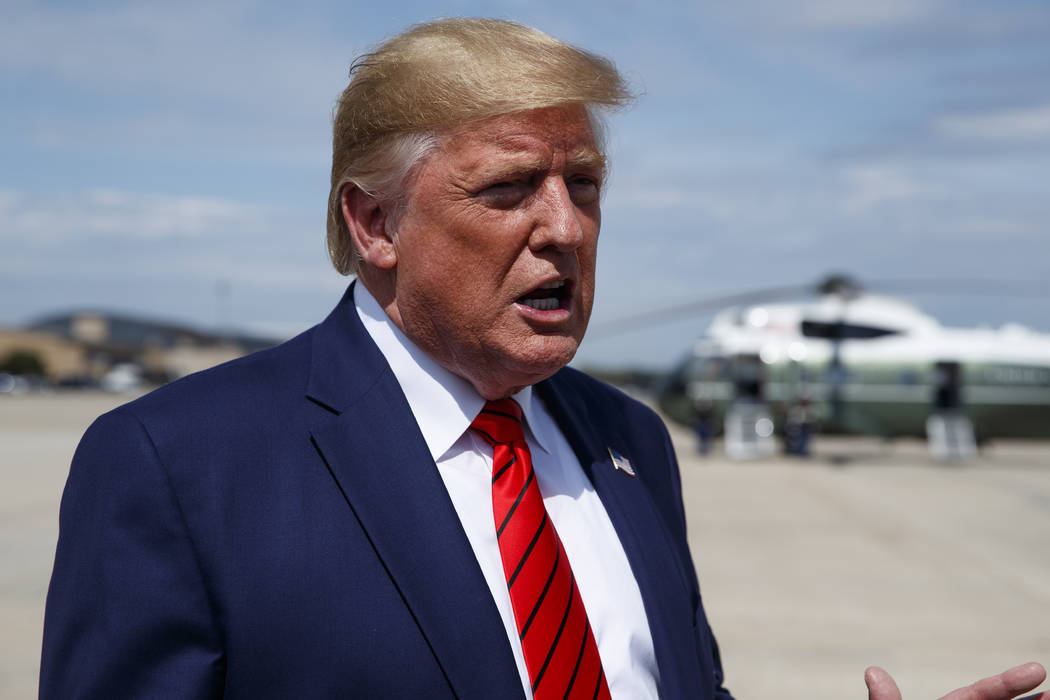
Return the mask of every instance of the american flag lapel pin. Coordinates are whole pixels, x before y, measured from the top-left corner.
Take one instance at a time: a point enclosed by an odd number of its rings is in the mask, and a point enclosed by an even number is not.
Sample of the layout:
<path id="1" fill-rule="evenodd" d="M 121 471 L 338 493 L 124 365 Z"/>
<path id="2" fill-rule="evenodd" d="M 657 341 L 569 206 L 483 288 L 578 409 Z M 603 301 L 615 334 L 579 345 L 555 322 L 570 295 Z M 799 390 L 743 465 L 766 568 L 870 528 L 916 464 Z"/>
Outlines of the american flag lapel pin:
<path id="1" fill-rule="evenodd" d="M 607 447 L 608 452 L 615 468 L 626 473 L 628 475 L 632 477 L 636 477 L 636 474 L 628 458 L 620 454 L 610 447 Z"/>

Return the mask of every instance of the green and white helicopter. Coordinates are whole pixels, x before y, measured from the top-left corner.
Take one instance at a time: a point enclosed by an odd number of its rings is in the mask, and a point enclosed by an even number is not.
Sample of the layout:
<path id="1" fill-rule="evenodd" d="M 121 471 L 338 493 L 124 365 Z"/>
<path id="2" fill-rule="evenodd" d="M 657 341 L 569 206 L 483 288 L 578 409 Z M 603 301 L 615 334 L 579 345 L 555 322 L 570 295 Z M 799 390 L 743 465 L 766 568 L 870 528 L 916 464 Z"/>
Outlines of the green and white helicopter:
<path id="1" fill-rule="evenodd" d="M 849 278 L 836 275 L 819 284 L 814 301 L 767 303 L 753 301 L 772 290 L 736 297 L 744 302 L 718 312 L 706 333 L 664 381 L 658 403 L 669 417 L 686 424 L 709 419 L 716 431 L 724 426 L 727 436 L 766 445 L 757 452 L 768 452 L 772 433 L 789 431 L 794 423 L 809 423 L 823 433 L 929 437 L 947 450 L 945 456 L 967 456 L 976 444 L 995 438 L 1050 438 L 1050 336 L 1011 324 L 998 329 L 945 327 L 912 305 L 889 296 L 865 292 Z"/>

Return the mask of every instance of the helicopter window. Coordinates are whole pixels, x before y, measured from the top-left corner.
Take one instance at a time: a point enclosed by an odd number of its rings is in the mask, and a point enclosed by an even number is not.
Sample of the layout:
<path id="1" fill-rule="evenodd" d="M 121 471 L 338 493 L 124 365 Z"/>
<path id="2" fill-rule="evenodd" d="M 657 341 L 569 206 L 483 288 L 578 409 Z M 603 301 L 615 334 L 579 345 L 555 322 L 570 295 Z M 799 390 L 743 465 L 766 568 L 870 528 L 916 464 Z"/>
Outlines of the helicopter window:
<path id="1" fill-rule="evenodd" d="M 848 339 L 869 339 L 896 334 L 900 331 L 873 326 L 840 322 L 828 322 L 804 320 L 801 325 L 802 335 L 806 337 L 843 340 Z"/>
<path id="2" fill-rule="evenodd" d="M 720 358 L 708 358 L 702 364 L 698 373 L 701 378 L 708 381 L 720 379 L 726 375 L 726 369 L 725 362 Z"/>

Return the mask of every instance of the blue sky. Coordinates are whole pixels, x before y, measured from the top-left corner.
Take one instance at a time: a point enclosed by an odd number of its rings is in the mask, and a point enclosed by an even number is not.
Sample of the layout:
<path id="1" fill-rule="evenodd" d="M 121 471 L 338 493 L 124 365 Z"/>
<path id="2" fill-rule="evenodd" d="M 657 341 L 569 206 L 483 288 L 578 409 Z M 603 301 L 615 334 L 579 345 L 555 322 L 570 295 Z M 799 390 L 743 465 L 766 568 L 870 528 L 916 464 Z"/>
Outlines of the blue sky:
<path id="1" fill-rule="evenodd" d="M 1039 0 L 956 2 L 945 0 L 745 0 L 732 3 L 477 1 L 413 3 L 335 2 L 34 2 L 7 0 L 0 17 L 0 324 L 12 325 L 70 307 L 111 309 L 214 327 L 223 323 L 287 336 L 325 316 L 346 283 L 327 263 L 324 246 L 331 110 L 353 57 L 411 23 L 449 15 L 494 16 L 520 21 L 613 59 L 642 95 L 636 105 L 611 119 L 612 178 L 604 203 L 595 324 L 701 296 L 815 280 L 830 271 L 847 271 L 862 279 L 998 280 L 1050 291 L 1050 4 Z M 701 315 L 653 329 L 584 341 L 578 363 L 669 365 L 709 320 Z M 916 296 L 913 300 L 951 326 L 1015 321 L 1050 332 L 1050 293 L 1028 297 Z"/>

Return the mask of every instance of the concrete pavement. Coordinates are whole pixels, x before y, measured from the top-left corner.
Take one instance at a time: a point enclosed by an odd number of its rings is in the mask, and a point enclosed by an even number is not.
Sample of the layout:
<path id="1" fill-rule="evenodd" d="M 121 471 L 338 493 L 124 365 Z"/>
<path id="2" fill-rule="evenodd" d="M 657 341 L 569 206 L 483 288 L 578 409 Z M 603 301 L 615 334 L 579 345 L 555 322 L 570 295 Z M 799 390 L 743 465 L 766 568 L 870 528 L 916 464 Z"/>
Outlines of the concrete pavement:
<path id="1" fill-rule="evenodd" d="M 895 676 L 906 698 L 932 698 L 1013 665 L 1035 659 L 1050 667 L 1050 445 L 993 445 L 981 458 L 964 466 L 937 464 L 928 458 L 923 442 L 883 445 L 873 440 L 823 440 L 812 461 L 778 458 L 749 464 L 695 457 L 687 433 L 676 432 L 692 546 L 710 619 L 720 642 L 730 688 L 738 698 L 864 698 L 863 671 L 867 665 L 882 665 Z"/>
<path id="2" fill-rule="evenodd" d="M 980 459 L 961 467 L 933 464 L 921 443 L 907 442 L 886 446 L 872 440 L 818 440 L 816 458 L 806 462 L 777 458 L 744 464 L 695 455 L 691 435 L 675 428 L 693 551 L 709 615 L 721 645 L 729 686 L 739 699 L 778 698 L 816 700 L 864 697 L 862 670 L 869 664 L 882 664 L 895 675 L 907 699 L 934 698 L 946 690 L 1029 659 L 1050 665 L 1050 443 L 993 445 Z M 44 598 L 57 535 L 57 505 L 75 443 L 93 417 L 125 399 L 106 395 L 71 394 L 51 396 L 0 397 L 0 652 L 0 698 L 35 698 Z"/>

